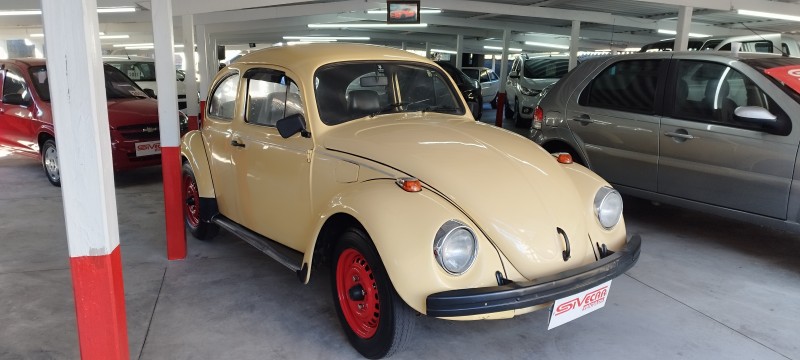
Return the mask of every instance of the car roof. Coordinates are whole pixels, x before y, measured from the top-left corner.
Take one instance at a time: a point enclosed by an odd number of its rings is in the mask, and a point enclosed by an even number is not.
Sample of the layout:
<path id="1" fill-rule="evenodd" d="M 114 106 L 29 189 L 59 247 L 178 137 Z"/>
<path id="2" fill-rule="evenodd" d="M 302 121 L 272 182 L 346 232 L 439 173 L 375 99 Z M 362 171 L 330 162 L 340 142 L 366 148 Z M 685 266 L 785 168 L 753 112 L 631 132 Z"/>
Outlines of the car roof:
<path id="1" fill-rule="evenodd" d="M 236 64 L 272 64 L 295 68 L 315 69 L 323 65 L 331 63 L 362 60 L 405 61 L 424 62 L 433 64 L 433 62 L 423 57 L 404 50 L 375 45 L 342 43 L 313 43 L 287 46 L 272 47 L 252 52 L 239 58 Z"/>
<path id="2" fill-rule="evenodd" d="M 779 54 L 747 52 L 738 52 L 736 55 L 728 51 L 681 51 L 677 52 L 667 51 L 660 51 L 656 52 L 650 52 L 616 55 L 610 57 L 615 59 L 628 57 L 643 58 L 651 57 L 656 59 L 661 58 L 670 58 L 676 56 L 685 56 L 689 55 L 717 57 L 733 60 L 751 59 L 770 58 L 777 58 L 783 56 Z"/>

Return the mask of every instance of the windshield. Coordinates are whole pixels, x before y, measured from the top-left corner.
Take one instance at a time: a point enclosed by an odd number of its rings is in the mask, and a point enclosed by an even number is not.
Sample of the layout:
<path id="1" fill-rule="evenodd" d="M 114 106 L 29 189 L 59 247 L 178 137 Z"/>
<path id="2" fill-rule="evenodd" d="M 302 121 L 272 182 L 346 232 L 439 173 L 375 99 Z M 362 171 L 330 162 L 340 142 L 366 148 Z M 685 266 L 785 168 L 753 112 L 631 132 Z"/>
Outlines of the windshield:
<path id="1" fill-rule="evenodd" d="M 132 81 L 156 81 L 156 74 L 154 62 L 117 62 L 105 61 L 110 65 L 118 69 L 128 76 Z"/>
<path id="2" fill-rule="evenodd" d="M 786 93 L 796 101 L 800 102 L 800 58 L 782 57 L 777 57 L 773 58 L 766 58 L 746 59 L 740 60 L 763 74 Z"/>
<path id="3" fill-rule="evenodd" d="M 448 113 L 461 115 L 465 114 L 465 108 L 460 101 L 446 75 L 432 66 L 412 63 L 365 61 L 361 62 L 340 63 L 324 66 L 317 71 L 315 79 L 315 96 L 321 120 L 327 125 L 334 125 L 369 116 L 374 117 L 382 114 L 426 111 Z"/>
<path id="4" fill-rule="evenodd" d="M 144 98 L 149 97 L 139 87 L 118 70 L 110 66 L 104 66 L 104 75 L 107 99 L 136 98 Z M 41 99 L 45 101 L 50 101 L 49 82 L 47 71 L 45 66 L 32 66 L 29 71 L 34 86 Z"/>
<path id="5" fill-rule="evenodd" d="M 569 69 L 569 60 L 560 58 L 532 58 L 524 61 L 524 65 L 523 76 L 527 78 L 536 79 L 559 79 L 567 73 Z"/>

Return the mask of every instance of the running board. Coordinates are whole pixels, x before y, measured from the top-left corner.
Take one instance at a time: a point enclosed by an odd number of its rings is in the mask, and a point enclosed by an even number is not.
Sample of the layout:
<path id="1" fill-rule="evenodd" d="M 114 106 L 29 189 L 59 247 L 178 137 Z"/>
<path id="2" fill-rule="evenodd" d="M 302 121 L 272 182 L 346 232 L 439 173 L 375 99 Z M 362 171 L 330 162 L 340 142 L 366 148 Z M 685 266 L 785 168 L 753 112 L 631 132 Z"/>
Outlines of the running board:
<path id="1" fill-rule="evenodd" d="M 301 266 L 303 263 L 303 254 L 299 252 L 258 234 L 235 222 L 222 215 L 218 214 L 212 218 L 212 222 L 227 230 L 272 258 L 281 264 L 294 271 L 300 276 L 305 275 L 301 269 L 306 268 Z"/>

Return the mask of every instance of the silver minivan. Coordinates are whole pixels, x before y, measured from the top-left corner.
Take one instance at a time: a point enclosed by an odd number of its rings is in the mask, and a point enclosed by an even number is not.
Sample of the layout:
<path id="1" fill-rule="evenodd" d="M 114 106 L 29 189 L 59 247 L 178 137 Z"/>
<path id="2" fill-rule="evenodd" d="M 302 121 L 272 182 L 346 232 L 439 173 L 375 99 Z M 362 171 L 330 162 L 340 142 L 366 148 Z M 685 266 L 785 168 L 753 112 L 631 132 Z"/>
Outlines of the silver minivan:
<path id="1" fill-rule="evenodd" d="M 542 130 L 534 135 L 535 141 L 552 153 L 565 152 L 609 181 L 619 190 L 635 196 L 691 208 L 774 227 L 800 232 L 800 161 L 797 154 L 800 141 L 800 59 L 769 54 L 706 52 L 659 52 L 617 56 L 586 61 L 558 82 L 539 103 L 534 121 L 542 123 Z"/>

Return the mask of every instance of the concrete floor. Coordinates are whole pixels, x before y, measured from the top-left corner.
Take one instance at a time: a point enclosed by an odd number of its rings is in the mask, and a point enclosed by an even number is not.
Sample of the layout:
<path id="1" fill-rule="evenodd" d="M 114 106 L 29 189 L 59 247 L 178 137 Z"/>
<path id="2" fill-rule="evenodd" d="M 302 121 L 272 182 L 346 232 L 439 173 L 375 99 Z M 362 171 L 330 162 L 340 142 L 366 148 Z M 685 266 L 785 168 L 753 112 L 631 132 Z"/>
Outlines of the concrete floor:
<path id="1" fill-rule="evenodd" d="M 547 332 L 547 313 L 542 311 L 509 320 L 476 322 L 457 322 L 419 317 L 412 345 L 396 359 L 704 359 L 800 359 L 800 240 L 797 236 L 669 206 L 658 206 L 633 198 L 625 198 L 628 232 L 642 234 L 644 243 L 640 261 L 630 272 L 613 281 L 606 308 Z M 333 311 L 326 270 L 315 272 L 310 286 L 299 284 L 294 274 L 224 231 L 210 243 L 189 239 L 189 258 L 170 262 L 165 259 L 165 236 L 159 167 L 117 174 L 116 182 L 131 359 L 352 359 L 360 356 L 349 346 Z M 48 184 L 36 160 L 0 152 L 0 359 L 76 359 L 79 355 L 60 190 Z M 484 117 L 488 122 L 493 113 L 487 108 Z"/>

